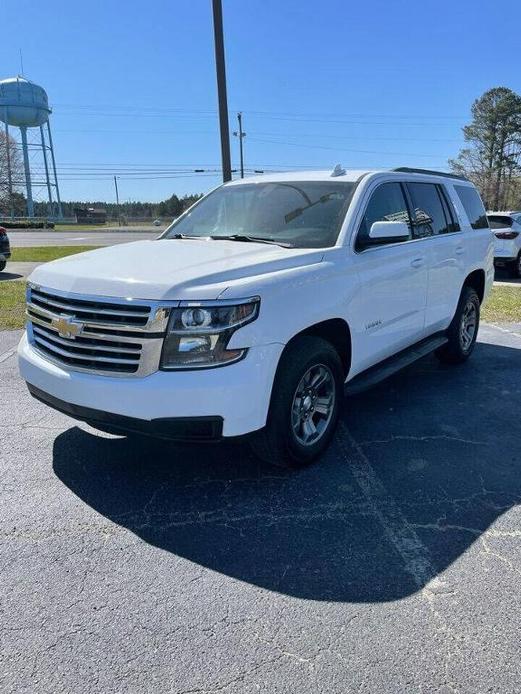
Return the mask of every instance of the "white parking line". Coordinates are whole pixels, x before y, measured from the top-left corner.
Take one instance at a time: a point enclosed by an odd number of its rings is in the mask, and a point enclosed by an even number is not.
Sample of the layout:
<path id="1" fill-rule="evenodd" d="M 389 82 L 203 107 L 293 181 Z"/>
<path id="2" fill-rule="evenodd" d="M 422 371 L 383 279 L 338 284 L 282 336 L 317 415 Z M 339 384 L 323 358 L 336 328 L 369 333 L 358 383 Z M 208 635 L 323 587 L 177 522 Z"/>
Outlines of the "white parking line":
<path id="1" fill-rule="evenodd" d="M 355 440 L 345 425 L 340 421 L 339 426 L 340 434 L 337 439 L 344 457 L 371 509 L 382 525 L 386 534 L 396 550 L 403 560 L 406 570 L 412 577 L 418 588 L 429 588 L 427 584 L 435 579 L 438 573 L 431 560 L 430 553 L 414 530 L 403 515 L 393 497 L 388 492 L 377 476 L 369 460 L 360 446 Z"/>

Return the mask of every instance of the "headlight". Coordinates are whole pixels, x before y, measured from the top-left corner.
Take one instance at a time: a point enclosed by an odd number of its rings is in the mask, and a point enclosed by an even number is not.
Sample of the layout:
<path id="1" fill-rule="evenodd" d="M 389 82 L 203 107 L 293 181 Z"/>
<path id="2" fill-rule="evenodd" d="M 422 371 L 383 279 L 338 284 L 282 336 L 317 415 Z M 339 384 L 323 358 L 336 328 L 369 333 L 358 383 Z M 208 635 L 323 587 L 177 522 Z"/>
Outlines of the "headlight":
<path id="1" fill-rule="evenodd" d="M 246 349 L 227 349 L 231 335 L 239 328 L 256 319 L 259 311 L 260 299 L 256 297 L 245 300 L 202 302 L 183 302 L 180 307 L 172 309 L 164 342 L 161 363 L 161 369 L 200 368 L 218 366 L 236 361 L 243 357 Z"/>

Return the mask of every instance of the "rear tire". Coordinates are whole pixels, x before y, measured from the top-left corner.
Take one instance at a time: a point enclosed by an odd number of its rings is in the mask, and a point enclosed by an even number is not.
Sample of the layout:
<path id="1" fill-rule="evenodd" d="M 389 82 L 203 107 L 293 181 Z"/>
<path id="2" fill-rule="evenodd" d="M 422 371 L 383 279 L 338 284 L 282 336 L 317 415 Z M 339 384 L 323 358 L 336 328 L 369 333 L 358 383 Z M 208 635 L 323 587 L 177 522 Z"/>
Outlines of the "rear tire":
<path id="1" fill-rule="evenodd" d="M 302 336 L 287 348 L 280 360 L 274 382 L 266 426 L 253 437 L 250 444 L 255 455 L 268 463 L 287 468 L 298 468 L 308 465 L 321 455 L 329 445 L 336 426 L 343 392 L 344 373 L 340 357 L 330 343 L 318 337 Z"/>
<path id="2" fill-rule="evenodd" d="M 0 261 L 0 272 L 1 272 L 5 269 L 7 262 L 8 261 Z"/>
<path id="3" fill-rule="evenodd" d="M 441 362 L 451 364 L 461 364 L 469 358 L 474 348 L 479 328 L 480 308 L 479 298 L 475 290 L 469 286 L 464 286 L 458 304 L 454 317 L 446 333 L 448 342 L 436 351 L 436 355 Z"/>

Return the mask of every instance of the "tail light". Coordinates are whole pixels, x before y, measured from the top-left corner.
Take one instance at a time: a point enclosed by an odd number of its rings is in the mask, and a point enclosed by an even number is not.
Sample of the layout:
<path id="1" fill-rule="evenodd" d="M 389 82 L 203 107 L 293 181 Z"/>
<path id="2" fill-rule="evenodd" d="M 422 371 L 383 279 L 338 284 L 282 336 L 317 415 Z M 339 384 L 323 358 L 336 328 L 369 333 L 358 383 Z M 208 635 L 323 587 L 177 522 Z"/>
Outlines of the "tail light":
<path id="1" fill-rule="evenodd" d="M 519 232 L 511 231 L 507 231 L 503 232 L 496 232 L 495 234 L 498 239 L 507 240 L 511 240 L 515 239 L 519 236 Z"/>

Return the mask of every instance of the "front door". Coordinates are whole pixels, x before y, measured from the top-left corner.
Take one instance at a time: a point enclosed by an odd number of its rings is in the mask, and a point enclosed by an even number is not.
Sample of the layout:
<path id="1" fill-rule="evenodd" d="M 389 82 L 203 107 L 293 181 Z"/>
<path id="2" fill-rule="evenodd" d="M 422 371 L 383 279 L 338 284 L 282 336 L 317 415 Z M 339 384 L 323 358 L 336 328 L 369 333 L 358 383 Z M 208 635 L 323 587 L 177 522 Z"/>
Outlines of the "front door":
<path id="1" fill-rule="evenodd" d="M 379 185 L 371 192 L 362 221 L 356 231 L 354 260 L 359 279 L 358 291 L 352 302 L 350 314 L 353 350 L 352 376 L 390 356 L 419 340 L 423 337 L 426 303 L 428 269 L 427 244 L 411 240 L 377 245 L 369 239 L 369 232 L 372 224 L 377 221 L 406 221 L 412 227 L 403 185 L 396 182 L 387 182 Z"/>

